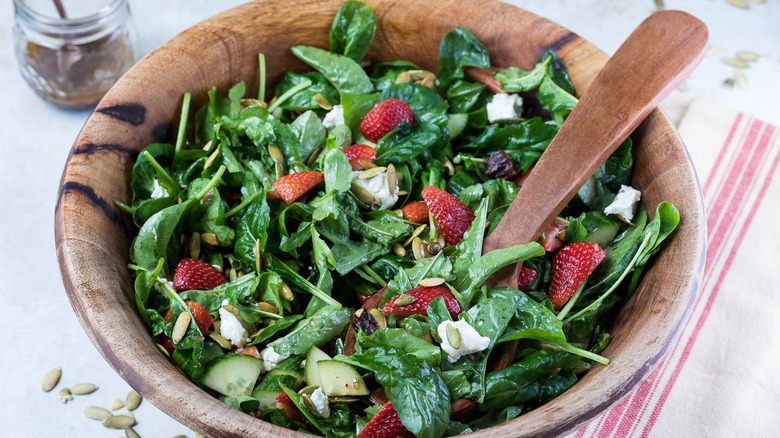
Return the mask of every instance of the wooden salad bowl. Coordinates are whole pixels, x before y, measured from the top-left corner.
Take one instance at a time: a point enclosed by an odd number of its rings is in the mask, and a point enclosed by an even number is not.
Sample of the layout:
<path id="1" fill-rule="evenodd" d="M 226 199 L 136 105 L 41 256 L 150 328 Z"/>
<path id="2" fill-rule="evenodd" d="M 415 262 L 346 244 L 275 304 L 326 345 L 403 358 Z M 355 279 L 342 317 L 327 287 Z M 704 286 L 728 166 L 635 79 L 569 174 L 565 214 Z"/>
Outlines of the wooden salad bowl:
<path id="1" fill-rule="evenodd" d="M 76 314 L 90 339 L 113 368 L 134 388 L 157 407 L 185 425 L 210 437 L 303 437 L 307 435 L 272 425 L 228 407 L 193 384 L 160 352 L 137 312 L 131 276 L 127 268 L 129 246 L 136 231 L 112 200 L 130 201 L 130 171 L 139 151 L 152 142 L 170 142 L 175 136 L 182 94 L 192 92 L 194 109 L 207 102 L 207 91 L 215 86 L 222 94 L 240 80 L 247 84 L 248 96 L 258 93 L 257 53 L 266 54 L 270 90 L 288 70 L 303 72 L 310 70 L 290 53 L 289 47 L 301 44 L 327 48 L 330 24 L 342 1 L 306 1 L 268 0 L 239 6 L 194 26 L 149 54 L 128 72 L 103 98 L 75 141 L 63 172 L 55 213 L 56 248 L 64 284 Z M 613 362 L 608 366 L 595 365 L 576 385 L 554 400 L 514 420 L 472 435 L 476 437 L 558 436 L 576 429 L 620 400 L 642 381 L 661 359 L 692 305 L 704 264 L 705 230 L 703 204 L 695 172 L 685 149 L 671 122 L 657 109 L 633 132 L 635 167 L 632 185 L 643 192 L 642 201 L 651 215 L 659 201 L 670 201 L 680 210 L 681 224 L 645 273 L 643 281 L 610 328 L 614 339 L 603 354 Z M 554 49 L 568 68 L 574 86 L 581 95 L 607 60 L 607 56 L 588 42 L 563 27 L 521 9 L 495 1 L 472 0 L 412 1 L 368 0 L 376 14 L 378 32 L 366 58 L 372 61 L 410 60 L 431 71 L 438 71 L 438 48 L 443 34 L 460 25 L 474 33 L 487 47 L 496 66 L 530 69 L 545 50 Z"/>

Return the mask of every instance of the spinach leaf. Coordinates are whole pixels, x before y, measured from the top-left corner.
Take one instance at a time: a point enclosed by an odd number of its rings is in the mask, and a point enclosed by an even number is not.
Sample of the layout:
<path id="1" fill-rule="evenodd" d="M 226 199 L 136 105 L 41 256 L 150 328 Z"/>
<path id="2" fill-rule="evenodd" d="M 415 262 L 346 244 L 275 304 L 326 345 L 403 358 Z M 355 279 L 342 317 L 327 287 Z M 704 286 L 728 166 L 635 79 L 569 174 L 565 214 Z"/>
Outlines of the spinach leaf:
<path id="1" fill-rule="evenodd" d="M 537 97 L 543 108 L 550 112 L 557 125 L 560 126 L 565 118 L 572 111 L 578 100 L 571 94 L 562 88 L 549 77 L 545 76 L 541 83 L 537 92 Z"/>
<path id="2" fill-rule="evenodd" d="M 442 358 L 442 349 L 410 334 L 404 328 L 381 328 L 370 335 L 366 335 L 360 330 L 357 335 L 361 349 L 370 348 L 379 345 L 390 347 L 402 352 L 407 355 L 412 355 L 423 361 L 434 368 L 438 368 Z"/>
<path id="3" fill-rule="evenodd" d="M 333 306 L 323 306 L 313 316 L 298 322 L 295 328 L 287 335 L 269 344 L 277 354 L 305 355 L 314 346 L 321 346 L 340 334 L 348 326 L 351 310 L 347 308 L 337 308 Z"/>
<path id="4" fill-rule="evenodd" d="M 350 184 L 351 166 L 345 154 L 340 149 L 332 149 L 326 153 L 322 163 L 322 171 L 324 175 L 326 192 L 336 191 L 339 192 L 345 192 L 350 189 Z"/>
<path id="5" fill-rule="evenodd" d="M 399 74 L 405 71 L 421 69 L 415 64 L 408 61 L 393 61 L 374 65 L 372 69 L 371 78 L 377 91 L 381 91 L 394 84 Z"/>
<path id="6" fill-rule="evenodd" d="M 336 359 L 373 371 L 377 381 L 384 389 L 405 427 L 411 431 L 419 438 L 440 438 L 449 424 L 450 406 L 450 395 L 446 383 L 432 367 L 416 356 L 403 354 L 403 352 L 385 345 L 376 345 L 347 357 L 340 356 Z"/>
<path id="7" fill-rule="evenodd" d="M 175 231 L 182 218 L 196 199 L 189 199 L 179 204 L 170 206 L 155 214 L 144 223 L 135 239 L 131 248 L 131 260 L 137 265 L 149 271 L 154 270 L 161 258 L 165 260 L 162 273 L 164 277 L 170 278 L 172 261 L 177 259 L 179 244 L 176 238 L 174 238 Z"/>
<path id="8" fill-rule="evenodd" d="M 359 127 L 362 120 L 373 106 L 378 103 L 379 93 L 362 94 L 360 93 L 342 93 L 341 98 L 341 104 L 343 108 L 345 124 L 351 131 L 353 139 L 357 140 L 362 137 Z"/>
<path id="9" fill-rule="evenodd" d="M 354 427 L 351 420 L 345 422 L 349 425 L 344 425 L 344 421 L 338 421 L 343 417 L 334 411 L 331 417 L 325 418 L 317 412 L 311 409 L 304 403 L 301 395 L 282 384 L 282 389 L 301 413 L 306 421 L 328 438 L 349 438 L 354 436 Z"/>
<path id="10" fill-rule="evenodd" d="M 389 253 L 389 249 L 383 245 L 369 240 L 364 240 L 360 243 L 349 240 L 341 241 L 335 243 L 331 250 L 336 261 L 336 270 L 339 274 L 344 275 L 361 265 L 368 263 L 380 256 Z"/>
<path id="11" fill-rule="evenodd" d="M 358 216 L 347 213 L 352 231 L 356 232 L 366 238 L 374 241 L 386 246 L 401 239 L 404 236 L 410 233 L 413 227 L 393 212 L 380 210 L 368 213 L 369 220 L 365 221 Z"/>
<path id="12" fill-rule="evenodd" d="M 249 414 L 258 409 L 259 405 L 259 401 L 255 398 L 250 396 L 238 396 L 234 397 L 220 397 L 220 400 L 224 403 L 233 408 L 243 412 Z"/>
<path id="13" fill-rule="evenodd" d="M 257 335 L 248 346 L 257 345 L 273 337 L 287 329 L 304 317 L 301 315 L 296 314 L 292 315 L 286 316 L 281 319 L 274 320 Z"/>
<path id="14" fill-rule="evenodd" d="M 481 153 L 494 152 L 500 150 L 523 152 L 537 152 L 541 155 L 557 132 L 557 127 L 553 124 L 544 122 L 541 118 L 535 117 L 520 123 L 505 125 L 494 124 L 487 127 L 479 136 L 471 138 L 469 142 L 461 146 L 461 150 L 473 150 Z"/>
<path id="15" fill-rule="evenodd" d="M 333 21 L 330 32 L 330 51 L 337 54 L 341 54 L 359 63 L 367 51 L 374 38 L 376 27 L 374 12 L 370 7 L 360 2 L 350 0 L 343 3 Z"/>
<path id="16" fill-rule="evenodd" d="M 455 79 L 446 91 L 446 99 L 450 106 L 451 113 L 467 113 L 477 108 L 477 107 L 486 105 L 488 93 L 484 84 L 462 79 Z"/>
<path id="17" fill-rule="evenodd" d="M 165 144 L 155 143 L 148 146 L 141 152 L 133 165 L 131 183 L 131 189 L 133 193 L 133 205 L 136 206 L 142 201 L 152 198 L 161 198 L 167 196 L 174 196 L 179 192 L 179 187 L 166 187 L 164 182 L 157 177 L 157 172 L 149 160 L 143 152 L 147 152 L 162 166 L 168 167 L 172 164 L 174 156 L 174 147 L 169 144 Z"/>
<path id="18" fill-rule="evenodd" d="M 481 68 L 486 68 L 490 67 L 490 62 L 489 55 L 486 48 L 476 37 L 463 27 L 457 27 L 452 31 L 448 32 L 443 38 L 439 50 L 439 71 L 436 78 L 440 81 L 439 88 L 443 93 L 447 93 L 450 84 L 456 79 L 464 77 L 463 67 L 470 66 Z"/>
<path id="19" fill-rule="evenodd" d="M 449 105 L 433 90 L 425 86 L 409 82 L 389 85 L 380 94 L 380 101 L 394 98 L 408 103 L 415 117 L 414 118 L 419 120 L 424 114 L 429 112 L 442 113 L 446 111 Z"/>
<path id="20" fill-rule="evenodd" d="M 451 256 L 453 263 L 453 273 L 455 277 L 453 284 L 456 289 L 461 289 L 463 285 L 467 282 L 470 274 L 469 269 L 473 262 L 482 255 L 482 247 L 486 223 L 488 199 L 483 199 L 476 210 L 474 210 L 475 218 L 463 236 L 462 240 L 455 246 L 455 250 Z"/>
<path id="21" fill-rule="evenodd" d="M 314 111 L 306 111 L 295 119 L 290 126 L 297 129 L 299 142 L 298 151 L 300 157 L 305 160 L 313 151 L 324 143 L 327 137 L 327 133 L 320 119 Z"/>
<path id="22" fill-rule="evenodd" d="M 538 62 L 531 71 L 526 71 L 516 67 L 511 67 L 504 69 L 498 69 L 493 72 L 493 77 L 500 83 L 503 90 L 511 93 L 531 91 L 539 87 L 542 80 L 547 74 L 549 64 L 552 58 L 549 56 L 543 56 L 543 59 Z"/>
<path id="23" fill-rule="evenodd" d="M 263 254 L 268 236 L 267 232 L 270 221 L 270 209 L 265 198 L 265 193 L 261 193 L 246 209 L 244 215 L 239 221 L 236 227 L 236 237 L 234 249 L 234 254 L 238 259 L 243 261 L 252 267 L 256 267 L 257 263 L 254 249 L 257 245 L 257 254 Z"/>
<path id="24" fill-rule="evenodd" d="M 407 162 L 416 158 L 422 153 L 432 148 L 437 145 L 446 144 L 447 140 L 447 136 L 441 127 L 434 124 L 419 124 L 416 128 L 408 123 L 403 122 L 379 141 L 377 148 L 377 156 L 375 162 L 380 165 L 384 165 L 397 162 Z"/>
<path id="25" fill-rule="evenodd" d="M 323 96 L 332 104 L 338 104 L 340 99 L 338 90 L 328 81 L 322 73 L 316 71 L 304 74 L 300 74 L 292 72 L 288 72 L 276 88 L 276 95 L 280 96 L 289 90 L 307 80 L 311 81 L 311 85 L 305 88 L 300 90 L 292 95 L 279 106 L 283 109 L 294 111 L 316 110 L 321 107 L 313 100 L 314 96 L 319 95 Z"/>
<path id="26" fill-rule="evenodd" d="M 350 58 L 345 56 L 334 54 L 318 48 L 305 46 L 295 46 L 290 49 L 294 55 L 304 62 L 324 75 L 334 86 L 341 93 L 351 93 L 364 94 L 373 92 L 373 86 L 367 74 L 357 62 Z"/>

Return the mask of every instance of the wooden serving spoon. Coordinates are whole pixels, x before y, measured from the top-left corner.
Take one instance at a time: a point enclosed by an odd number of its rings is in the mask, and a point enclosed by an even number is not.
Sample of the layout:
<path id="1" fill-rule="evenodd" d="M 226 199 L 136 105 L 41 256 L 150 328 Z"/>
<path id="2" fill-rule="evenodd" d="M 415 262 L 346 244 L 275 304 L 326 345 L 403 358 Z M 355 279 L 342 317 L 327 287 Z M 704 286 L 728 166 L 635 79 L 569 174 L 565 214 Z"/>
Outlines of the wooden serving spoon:
<path id="1" fill-rule="evenodd" d="M 599 167 L 661 101 L 687 77 L 703 58 L 708 40 L 708 30 L 700 20 L 682 11 L 661 11 L 650 16 L 637 27 L 602 69 L 579 101 L 537 163 L 497 227 L 483 242 L 483 255 L 493 250 L 536 241 L 547 226 Z M 489 370 L 504 369 L 513 360 L 518 341 L 502 343 L 490 357 Z M 486 283 L 489 288 L 498 286 L 517 287 L 517 264 L 496 272 Z M 456 417 L 473 409 L 477 403 L 471 400 L 460 399 L 453 401 L 451 417 Z M 354 352 L 354 335 L 351 325 L 345 345 L 345 355 Z M 378 291 L 364 308 L 377 307 L 382 291 Z M 378 400 L 385 400 L 384 391 L 378 391 L 373 397 Z"/>

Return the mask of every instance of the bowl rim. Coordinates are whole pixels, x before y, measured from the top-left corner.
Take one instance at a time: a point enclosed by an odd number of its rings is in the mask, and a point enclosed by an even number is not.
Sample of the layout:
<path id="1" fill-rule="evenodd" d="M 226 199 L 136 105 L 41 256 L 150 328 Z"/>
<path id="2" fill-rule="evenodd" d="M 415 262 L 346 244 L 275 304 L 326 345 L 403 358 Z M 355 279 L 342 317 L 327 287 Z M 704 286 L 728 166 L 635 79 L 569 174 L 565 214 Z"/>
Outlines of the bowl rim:
<path id="1" fill-rule="evenodd" d="M 233 8 L 199 23 L 170 40 L 148 55 L 129 71 L 106 96 L 86 122 L 74 144 L 64 168 L 55 209 L 55 240 L 63 283 L 74 311 L 92 342 L 108 362 L 130 385 L 167 414 L 190 427 L 205 431 L 211 436 L 229 436 L 220 433 L 240 433 L 250 436 L 306 436 L 259 420 L 247 415 L 225 429 L 216 429 L 210 418 L 202 417 L 207 410 L 226 415 L 233 410 L 212 397 L 187 379 L 189 392 L 177 398 L 183 409 L 172 409 L 168 402 L 172 396 L 150 384 L 146 375 L 149 363 L 167 363 L 170 373 L 175 374 L 175 367 L 157 350 L 154 358 L 146 350 L 143 364 L 134 362 L 134 354 L 127 343 L 145 341 L 135 336 L 119 346 L 115 343 L 116 337 L 106 336 L 106 308 L 123 304 L 123 297 L 110 295 L 112 291 L 101 290 L 98 286 L 112 284 L 111 279 L 83 273 L 100 257 L 117 257 L 110 244 L 86 240 L 83 235 L 93 233 L 84 217 L 84 210 L 97 207 L 117 225 L 123 220 L 108 198 L 77 181 L 76 176 L 86 176 L 90 168 L 83 165 L 94 153 L 123 153 L 129 158 L 133 152 L 120 144 L 112 148 L 91 143 L 91 134 L 111 123 L 133 123 L 133 107 L 117 109 L 113 97 L 134 77 L 150 68 L 149 62 L 161 62 L 163 58 L 155 56 L 161 49 L 194 41 L 198 32 L 212 31 L 214 25 L 225 24 L 261 7 L 256 1 Z M 705 229 L 703 200 L 696 173 L 687 151 L 676 130 L 662 110 L 656 108 L 640 127 L 652 126 L 673 135 L 669 140 L 678 144 L 685 157 L 684 167 L 691 175 L 695 191 L 694 202 L 699 220 L 689 224 L 695 227 L 693 235 L 697 242 L 689 248 L 691 271 L 686 283 L 680 286 L 681 299 L 674 310 L 675 320 L 664 336 L 658 339 L 653 353 L 645 357 L 635 365 L 636 371 L 620 382 L 610 385 L 615 388 L 610 397 L 577 407 L 573 412 L 562 407 L 570 390 L 548 403 L 513 420 L 470 435 L 475 437 L 500 436 L 517 436 L 517 426 L 528 424 L 530 418 L 537 419 L 563 411 L 572 414 L 567 422 L 535 430 L 538 436 L 556 436 L 571 431 L 592 419 L 631 392 L 638 383 L 645 379 L 665 354 L 668 346 L 678 334 L 691 308 L 700 284 L 705 262 Z M 603 65 L 607 56 L 586 40 L 557 24 L 524 10 L 490 0 L 488 4 L 474 0 L 467 0 L 466 4 L 532 18 L 557 31 L 558 40 L 552 46 L 569 66 L 567 59 L 574 52 L 585 53 Z M 374 0 L 367 2 L 377 10 L 377 23 L 384 17 L 377 9 L 392 6 L 393 0 Z M 595 73 L 589 77 L 572 77 L 577 90 L 585 89 Z M 324 4 L 335 11 L 342 2 L 332 0 Z M 129 274 L 120 270 L 112 273 L 116 278 L 127 279 Z M 181 399 L 186 395 L 196 397 L 188 402 Z M 445 0 L 444 5 L 465 3 Z M 166 381 L 178 376 L 169 375 Z M 490 48 L 491 42 L 482 41 Z M 198 391 L 203 397 L 194 396 Z M 147 334 L 145 342 L 151 340 Z"/>

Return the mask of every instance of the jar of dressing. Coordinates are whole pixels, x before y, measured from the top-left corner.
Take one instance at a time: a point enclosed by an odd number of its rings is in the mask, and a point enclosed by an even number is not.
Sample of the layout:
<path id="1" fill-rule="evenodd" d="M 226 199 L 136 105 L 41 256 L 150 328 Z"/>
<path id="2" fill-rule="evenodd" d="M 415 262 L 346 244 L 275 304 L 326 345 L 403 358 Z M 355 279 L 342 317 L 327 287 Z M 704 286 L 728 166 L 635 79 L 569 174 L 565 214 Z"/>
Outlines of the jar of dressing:
<path id="1" fill-rule="evenodd" d="M 134 45 L 130 22 L 130 9 L 127 0 L 14 0 L 15 18 L 14 32 L 15 50 L 22 75 L 31 88 L 41 97 L 58 106 L 69 109 L 88 109 L 94 106 L 106 92 L 134 62 Z"/>

